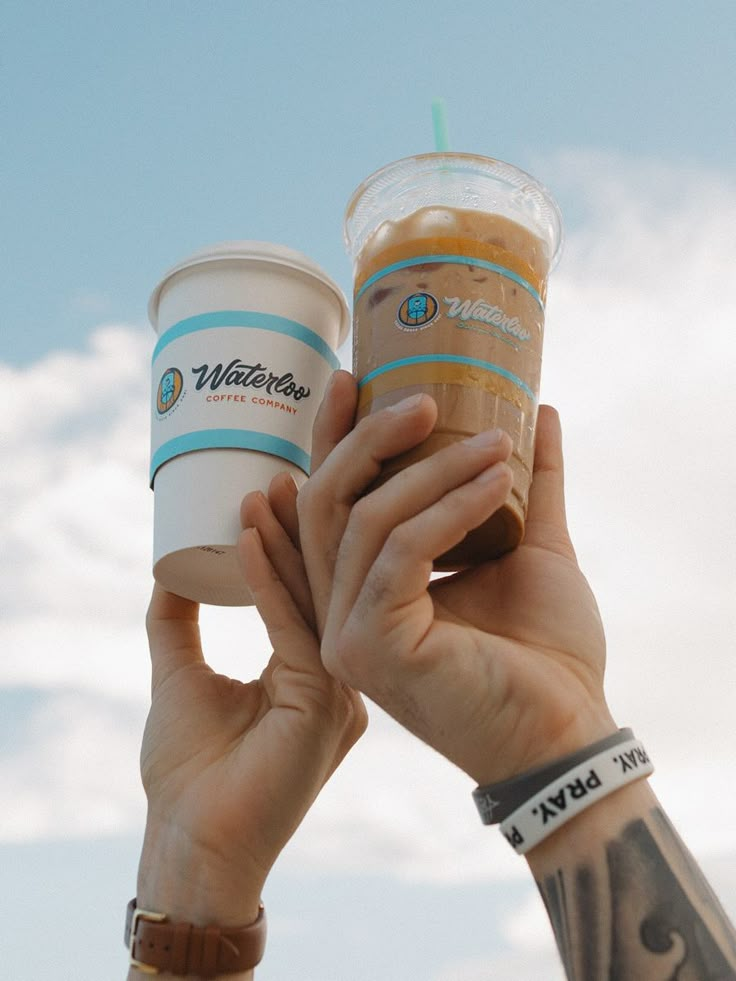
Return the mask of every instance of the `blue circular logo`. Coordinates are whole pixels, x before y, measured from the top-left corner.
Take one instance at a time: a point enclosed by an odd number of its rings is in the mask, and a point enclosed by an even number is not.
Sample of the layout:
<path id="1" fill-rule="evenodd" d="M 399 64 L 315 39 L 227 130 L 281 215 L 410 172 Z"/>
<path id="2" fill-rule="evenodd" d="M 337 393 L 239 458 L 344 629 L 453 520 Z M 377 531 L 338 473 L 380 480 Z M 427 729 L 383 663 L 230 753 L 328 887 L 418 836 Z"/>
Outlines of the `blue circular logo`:
<path id="1" fill-rule="evenodd" d="M 396 323 L 401 329 L 410 331 L 423 329 L 431 324 L 437 317 L 439 313 L 439 303 L 431 293 L 413 293 L 403 300 L 398 310 Z"/>
<path id="2" fill-rule="evenodd" d="M 183 390 L 183 377 L 178 368 L 167 368 L 162 376 L 158 386 L 157 397 L 157 407 L 159 414 L 163 414 L 169 411 L 175 404 L 178 400 Z"/>

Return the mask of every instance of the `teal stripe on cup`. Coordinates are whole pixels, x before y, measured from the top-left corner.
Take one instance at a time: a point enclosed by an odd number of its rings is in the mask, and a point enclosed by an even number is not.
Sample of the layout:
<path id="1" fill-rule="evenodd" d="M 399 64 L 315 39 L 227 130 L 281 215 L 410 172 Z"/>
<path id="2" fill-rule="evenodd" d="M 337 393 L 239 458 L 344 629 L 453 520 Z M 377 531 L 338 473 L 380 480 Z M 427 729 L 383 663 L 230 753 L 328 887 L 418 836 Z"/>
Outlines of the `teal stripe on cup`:
<path id="1" fill-rule="evenodd" d="M 363 386 L 379 376 L 396 369 L 408 366 L 425 363 L 444 363 L 461 364 L 493 373 L 506 378 L 518 387 L 535 402 L 537 397 L 530 387 L 520 378 L 506 369 L 493 363 L 465 356 L 444 354 L 435 354 L 433 355 L 418 355 L 389 362 L 371 371 L 360 380 L 359 387 Z"/>
<path id="2" fill-rule="evenodd" d="M 328 344 L 315 332 L 301 323 L 277 315 L 245 310 L 226 310 L 204 313 L 187 318 L 174 324 L 163 333 L 156 344 L 153 354 L 153 360 L 170 343 L 183 336 L 200 331 L 215 328 L 235 327 L 240 328 L 253 328 L 276 332 L 293 338 L 309 346 L 325 359 L 334 371 L 341 366 L 339 360 Z"/>
<path id="3" fill-rule="evenodd" d="M 518 274 L 499 265 L 479 258 L 462 256 L 454 255 L 431 255 L 419 256 L 397 262 L 381 269 L 366 280 L 356 295 L 355 300 L 357 301 L 366 289 L 385 276 L 402 269 L 418 265 L 433 263 L 450 263 L 464 265 L 471 265 L 489 270 L 511 280 L 526 290 L 543 310 L 544 305 L 540 295 L 535 288 Z"/>
<path id="4" fill-rule="evenodd" d="M 152 487 L 156 472 L 163 464 L 183 454 L 195 451 L 210 449 L 236 449 L 253 450 L 281 458 L 295 464 L 308 475 L 310 470 L 310 456 L 301 447 L 285 439 L 255 431 L 238 429 L 210 429 L 184 434 L 174 438 L 163 444 L 152 456 L 150 470 L 150 481 Z"/>

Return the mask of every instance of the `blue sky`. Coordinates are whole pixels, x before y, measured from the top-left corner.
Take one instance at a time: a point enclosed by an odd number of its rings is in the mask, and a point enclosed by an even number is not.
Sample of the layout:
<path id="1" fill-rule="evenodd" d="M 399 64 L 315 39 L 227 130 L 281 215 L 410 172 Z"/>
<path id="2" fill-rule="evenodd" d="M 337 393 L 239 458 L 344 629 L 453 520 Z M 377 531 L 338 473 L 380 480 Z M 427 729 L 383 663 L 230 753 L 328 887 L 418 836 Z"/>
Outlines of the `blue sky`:
<path id="1" fill-rule="evenodd" d="M 156 0 L 121 3 L 30 3 L 7 3 L 2 39 L 3 172 L 6 255 L 0 274 L 4 305 L 3 356 L 19 364 L 53 346 L 79 345 L 102 318 L 143 322 L 147 295 L 160 271 L 206 242 L 243 237 L 283 241 L 314 256 L 348 288 L 350 268 L 341 245 L 341 214 L 350 192 L 371 170 L 394 158 L 433 148 L 429 103 L 439 94 L 447 101 L 453 145 L 535 168 L 560 148 L 585 147 L 728 169 L 736 149 L 733 119 L 734 7 L 726 0 L 698 5 L 677 1 L 604 3 L 466 0 L 460 8 L 440 2 L 310 3 Z M 580 217 L 574 189 L 558 189 L 568 224 Z"/>
<path id="2" fill-rule="evenodd" d="M 293 3 L 172 0 L 44 3 L 6 2 L 0 39 L 0 181 L 5 248 L 0 270 L 0 552 L 9 559 L 0 582 L 0 943 L 17 981 L 97 981 L 125 974 L 121 934 L 125 903 L 133 893 L 144 807 L 137 772 L 138 745 L 147 702 L 148 666 L 142 622 L 150 586 L 151 498 L 147 483 L 149 361 L 155 335 L 145 321 L 148 296 L 164 269 L 203 245 L 231 238 L 266 239 L 302 249 L 350 291 L 350 269 L 340 234 L 344 205 L 358 182 L 385 162 L 432 147 L 431 100 L 446 98 L 452 147 L 496 156 L 526 168 L 554 190 L 566 219 L 567 248 L 550 284 L 542 395 L 561 409 L 566 443 L 570 518 L 581 562 L 601 602 L 609 640 L 608 692 L 616 719 L 642 737 L 657 766 L 655 789 L 736 915 L 736 728 L 733 724 L 736 618 L 736 464 L 733 459 L 736 300 L 730 287 L 736 262 L 736 9 L 732 2 L 464 2 Z M 373 710 L 370 731 L 331 783 L 277 867 L 266 892 L 273 929 L 261 981 L 539 981 L 559 978 L 550 933 L 532 884 L 506 845 L 477 824 L 468 781 Z M 267 641 L 252 609 L 203 613 L 204 635 L 215 666 L 243 676 L 260 672 Z M 96 917 L 100 932 L 86 963 L 74 966 L 73 930 L 88 930 Z M 352 950 L 386 937 L 378 959 L 350 966 Z M 441 949 L 422 942 L 428 925 L 454 942 Z M 52 938 L 44 950 L 33 941 L 39 917 Z"/>

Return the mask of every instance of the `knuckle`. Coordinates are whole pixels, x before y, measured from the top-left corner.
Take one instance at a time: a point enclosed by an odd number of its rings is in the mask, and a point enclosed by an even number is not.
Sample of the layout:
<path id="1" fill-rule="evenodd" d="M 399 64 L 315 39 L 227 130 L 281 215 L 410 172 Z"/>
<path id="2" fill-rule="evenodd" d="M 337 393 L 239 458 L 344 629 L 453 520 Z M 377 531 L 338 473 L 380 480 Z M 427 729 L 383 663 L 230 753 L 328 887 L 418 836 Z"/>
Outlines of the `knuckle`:
<path id="1" fill-rule="evenodd" d="M 351 692 L 351 703 L 352 709 L 350 717 L 350 726 L 349 730 L 353 742 L 355 742 L 367 731 L 369 720 L 367 710 L 361 698 Z"/>
<path id="2" fill-rule="evenodd" d="M 346 631 L 342 631 L 335 641 L 327 650 L 323 650 L 323 661 L 330 674 L 338 681 L 351 687 L 359 687 L 359 671 L 360 665 L 363 660 L 356 645 Z"/>
<path id="3" fill-rule="evenodd" d="M 320 728 L 323 733 L 331 732 L 340 733 L 348 726 L 349 708 L 344 693 L 344 687 L 335 679 L 331 679 L 325 695 L 320 691 L 320 697 L 316 698 L 312 707 L 315 715 L 320 721 Z"/>
<path id="4" fill-rule="evenodd" d="M 411 554 L 415 549 L 417 541 L 417 535 L 409 523 L 402 523 L 393 529 L 388 536 L 386 543 L 386 550 L 389 555 L 398 559 Z"/>
<path id="5" fill-rule="evenodd" d="M 356 425 L 352 433 L 351 438 L 354 442 L 355 447 L 359 448 L 369 456 L 373 456 L 376 449 L 384 440 L 388 431 L 395 425 L 396 415 L 387 407 L 363 417 Z"/>
<path id="6" fill-rule="evenodd" d="M 153 610 L 153 606 L 151 603 L 147 609 L 145 620 L 145 627 L 147 638 L 149 642 L 153 639 L 153 635 L 155 630 L 156 618 Z"/>
<path id="7" fill-rule="evenodd" d="M 372 540 L 384 534 L 384 526 L 381 509 L 376 501 L 371 500 L 370 497 L 363 497 L 356 502 L 345 516 L 344 530 L 342 539 L 349 551 L 355 548 L 363 550 L 368 539 Z"/>
<path id="8" fill-rule="evenodd" d="M 381 427 L 381 413 L 371 412 L 360 420 L 354 428 L 353 432 L 356 434 L 355 441 L 360 443 L 361 438 Z"/>
<path id="9" fill-rule="evenodd" d="M 350 524 L 361 530 L 373 524 L 375 520 L 377 511 L 374 500 L 369 495 L 361 498 L 353 505 L 350 518 Z"/>
<path id="10" fill-rule="evenodd" d="M 320 654 L 324 667 L 332 677 L 342 681 L 340 666 L 340 661 L 337 652 L 336 645 L 330 636 L 329 628 L 325 630 L 322 641 Z"/>
<path id="11" fill-rule="evenodd" d="M 320 512 L 323 507 L 320 484 L 319 480 L 316 476 L 312 476 L 299 490 L 296 499 L 296 509 L 297 519 L 299 523 L 312 521 Z"/>
<path id="12" fill-rule="evenodd" d="M 370 606 L 375 607 L 382 606 L 391 595 L 393 591 L 393 580 L 382 573 L 382 572 L 377 566 L 366 581 L 363 588 L 366 601 Z"/>

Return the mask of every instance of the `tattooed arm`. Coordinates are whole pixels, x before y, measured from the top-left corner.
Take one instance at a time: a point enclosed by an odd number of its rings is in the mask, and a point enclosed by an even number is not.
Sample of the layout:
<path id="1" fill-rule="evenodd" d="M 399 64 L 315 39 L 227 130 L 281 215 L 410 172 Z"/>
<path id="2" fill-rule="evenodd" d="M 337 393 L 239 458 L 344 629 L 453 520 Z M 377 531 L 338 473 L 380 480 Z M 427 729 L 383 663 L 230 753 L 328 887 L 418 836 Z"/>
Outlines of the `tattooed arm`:
<path id="1" fill-rule="evenodd" d="M 382 462 L 420 443 L 433 428 L 437 409 L 426 395 L 367 417 L 352 429 L 356 399 L 355 381 L 338 371 L 318 415 L 313 438 L 313 475 L 299 494 L 300 538 L 322 640 L 322 658 L 332 675 L 362 691 L 482 785 L 499 782 L 594 744 L 618 730 L 604 695 L 605 638 L 596 601 L 578 565 L 566 522 L 561 429 L 555 411 L 544 405 L 539 409 L 534 467 L 524 543 L 505 557 L 430 583 L 432 561 L 495 511 L 509 494 L 511 440 L 497 432 L 452 445 L 374 488 Z M 639 781 L 592 806 L 527 855 L 542 892 L 571 981 L 736 981 L 734 933 L 702 876 L 664 816 L 646 782 Z"/>
<path id="2" fill-rule="evenodd" d="M 592 806 L 526 855 L 546 907 L 569 981 L 736 981 L 736 933 L 704 876 L 672 826 L 646 781 L 639 781 Z"/>

